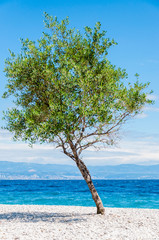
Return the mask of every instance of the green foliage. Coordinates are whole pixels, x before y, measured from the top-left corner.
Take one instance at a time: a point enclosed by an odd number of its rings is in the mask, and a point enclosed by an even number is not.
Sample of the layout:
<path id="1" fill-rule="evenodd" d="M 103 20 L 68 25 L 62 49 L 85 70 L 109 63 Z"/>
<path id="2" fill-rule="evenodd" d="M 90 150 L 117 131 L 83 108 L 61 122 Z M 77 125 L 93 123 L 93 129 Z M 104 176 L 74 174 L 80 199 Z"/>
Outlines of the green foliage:
<path id="1" fill-rule="evenodd" d="M 106 32 L 101 30 L 101 24 L 97 23 L 93 29 L 85 27 L 84 35 L 74 29 L 69 29 L 69 22 L 68 17 L 60 22 L 57 19 L 45 14 L 45 26 L 47 30 L 38 41 L 34 42 L 27 39 L 21 41 L 22 46 L 20 54 L 16 55 L 10 51 L 11 56 L 6 61 L 5 73 L 8 80 L 6 91 L 3 96 L 5 98 L 11 95 L 15 97 L 16 108 L 8 110 L 5 114 L 5 118 L 7 122 L 7 129 L 15 134 L 15 139 L 19 139 L 33 143 L 37 141 L 43 142 L 48 141 L 53 142 L 57 136 L 65 136 L 65 141 L 77 139 L 78 144 L 82 139 L 84 130 L 89 135 L 99 135 L 106 133 L 124 123 L 129 118 L 140 112 L 145 103 L 152 103 L 147 98 L 147 93 L 144 91 L 148 84 L 142 84 L 137 80 L 134 85 L 127 83 L 127 75 L 125 71 L 111 64 L 107 57 L 109 47 L 116 44 L 113 40 L 106 38 Z"/>

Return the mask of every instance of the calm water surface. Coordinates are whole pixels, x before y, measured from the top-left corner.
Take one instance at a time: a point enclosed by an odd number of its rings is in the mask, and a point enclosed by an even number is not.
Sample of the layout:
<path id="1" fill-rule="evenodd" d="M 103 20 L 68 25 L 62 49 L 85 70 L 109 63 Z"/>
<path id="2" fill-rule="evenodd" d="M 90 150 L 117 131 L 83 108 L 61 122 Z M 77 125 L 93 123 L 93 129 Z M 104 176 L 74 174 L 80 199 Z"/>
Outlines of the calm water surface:
<path id="1" fill-rule="evenodd" d="M 28 204 L 61 205 L 91 206 L 95 206 L 94 202 L 91 197 L 91 195 L 85 181 L 79 180 L 15 180 L 0 180 L 0 204 Z M 95 186 L 102 200 L 105 207 L 111 207 L 134 208 L 146 208 L 159 209 L 159 180 L 94 180 Z"/>

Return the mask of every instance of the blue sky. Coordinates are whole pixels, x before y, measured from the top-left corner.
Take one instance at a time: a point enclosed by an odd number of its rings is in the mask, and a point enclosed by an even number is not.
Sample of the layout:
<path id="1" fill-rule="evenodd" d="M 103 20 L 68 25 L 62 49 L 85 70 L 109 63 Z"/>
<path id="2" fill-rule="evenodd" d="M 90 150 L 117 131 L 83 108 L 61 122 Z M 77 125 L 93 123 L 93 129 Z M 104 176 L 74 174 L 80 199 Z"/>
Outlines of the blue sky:
<path id="1" fill-rule="evenodd" d="M 32 40 L 36 40 L 41 36 L 41 32 L 44 31 L 43 19 L 43 14 L 45 11 L 52 15 L 62 19 L 69 15 L 70 25 L 82 30 L 84 26 L 89 26 L 93 27 L 96 22 L 100 21 L 103 29 L 107 31 L 107 36 L 116 40 L 119 44 L 111 48 L 109 52 L 109 59 L 114 64 L 123 68 L 126 68 L 130 81 L 134 81 L 134 74 L 138 72 L 143 82 L 151 81 L 150 87 L 154 92 L 151 98 L 155 99 L 155 105 L 145 108 L 143 114 L 128 122 L 121 132 L 121 138 L 117 146 L 112 149 L 103 149 L 99 152 L 95 152 L 91 149 L 83 154 L 83 158 L 88 165 L 101 165 L 127 163 L 150 164 L 159 164 L 159 68 L 159 30 L 158 26 L 159 20 L 159 1 L 155 0 L 97 0 L 99 1 L 92 0 L 62 1 L 48 0 L 0 0 L 0 44 L 1 48 L 0 53 L 0 96 L 4 91 L 4 87 L 6 83 L 6 79 L 3 72 L 5 59 L 9 56 L 8 48 L 17 53 L 20 51 L 20 38 L 28 38 Z M 10 134 L 4 130 L 0 130 L 0 161 L 25 161 L 46 163 L 73 164 L 70 160 L 61 153 L 49 145 L 35 145 L 32 150 L 25 143 L 13 143 Z M 4 125 L 1 119 L 3 110 L 12 106 L 11 99 L 4 100 L 0 98 L 0 126 Z"/>

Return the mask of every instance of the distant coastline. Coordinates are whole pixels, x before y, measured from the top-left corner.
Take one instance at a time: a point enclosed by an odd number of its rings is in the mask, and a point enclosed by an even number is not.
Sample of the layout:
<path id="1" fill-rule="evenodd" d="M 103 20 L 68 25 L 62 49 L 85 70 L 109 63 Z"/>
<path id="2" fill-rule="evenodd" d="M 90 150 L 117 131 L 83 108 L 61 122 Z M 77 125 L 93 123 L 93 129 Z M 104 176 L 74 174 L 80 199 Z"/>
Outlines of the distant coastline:
<path id="1" fill-rule="evenodd" d="M 18 162 L 0 161 L 0 180 L 83 180 L 79 171 L 76 166 L 69 165 L 47 164 L 42 164 L 22 162 Z M 115 180 L 137 179 L 141 180 L 148 179 L 159 179 L 159 165 L 153 165 L 147 166 L 132 164 L 120 164 L 122 165 L 106 166 L 88 166 L 91 173 L 93 179 L 100 180 L 109 180 L 113 179 Z"/>

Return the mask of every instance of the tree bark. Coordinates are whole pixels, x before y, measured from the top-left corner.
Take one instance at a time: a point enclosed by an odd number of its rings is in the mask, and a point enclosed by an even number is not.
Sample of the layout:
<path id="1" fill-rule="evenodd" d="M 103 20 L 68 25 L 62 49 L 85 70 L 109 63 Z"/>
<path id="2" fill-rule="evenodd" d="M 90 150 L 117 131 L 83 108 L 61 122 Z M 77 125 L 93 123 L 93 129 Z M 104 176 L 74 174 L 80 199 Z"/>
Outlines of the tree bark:
<path id="1" fill-rule="evenodd" d="M 103 215 L 105 214 L 105 210 L 103 206 L 102 202 L 96 190 L 92 181 L 91 176 L 88 169 L 87 168 L 83 161 L 76 157 L 76 164 L 80 171 L 88 186 L 92 195 L 92 197 L 96 205 L 97 209 L 97 214 L 101 214 Z"/>

